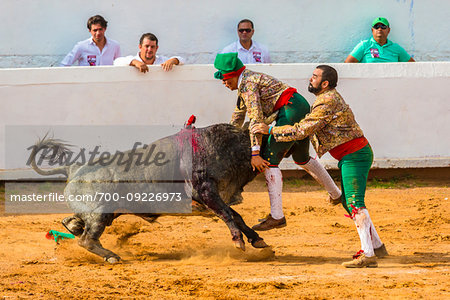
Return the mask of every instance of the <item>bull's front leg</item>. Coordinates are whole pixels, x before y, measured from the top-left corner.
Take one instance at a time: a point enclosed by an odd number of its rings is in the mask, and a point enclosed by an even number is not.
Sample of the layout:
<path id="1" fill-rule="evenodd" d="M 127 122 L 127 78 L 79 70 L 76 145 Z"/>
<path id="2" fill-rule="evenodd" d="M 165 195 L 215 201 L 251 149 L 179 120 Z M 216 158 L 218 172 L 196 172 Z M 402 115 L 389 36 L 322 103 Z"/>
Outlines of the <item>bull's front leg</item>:
<path id="1" fill-rule="evenodd" d="M 82 219 L 78 216 L 75 213 L 75 215 L 64 218 L 62 221 L 63 226 L 71 233 L 76 236 L 80 236 L 83 233 L 84 229 L 84 223 Z"/>
<path id="2" fill-rule="evenodd" d="M 217 216 L 223 220 L 228 227 L 232 236 L 232 239 L 236 248 L 240 249 L 245 251 L 245 244 L 243 238 L 242 232 L 237 225 L 233 217 L 233 213 L 230 207 L 226 205 L 220 196 L 218 192 L 217 184 L 212 180 L 204 180 L 206 181 L 199 182 L 197 186 L 198 194 L 201 203 L 205 204 L 208 208 L 212 210 Z"/>
<path id="3" fill-rule="evenodd" d="M 89 214 L 89 216 L 83 220 L 85 224 L 85 229 L 78 242 L 79 245 L 89 251 L 101 257 L 106 261 L 110 263 L 116 263 L 120 261 L 120 257 L 113 252 L 103 247 L 99 240 L 100 237 L 104 231 L 106 226 L 112 222 L 110 214 Z"/>

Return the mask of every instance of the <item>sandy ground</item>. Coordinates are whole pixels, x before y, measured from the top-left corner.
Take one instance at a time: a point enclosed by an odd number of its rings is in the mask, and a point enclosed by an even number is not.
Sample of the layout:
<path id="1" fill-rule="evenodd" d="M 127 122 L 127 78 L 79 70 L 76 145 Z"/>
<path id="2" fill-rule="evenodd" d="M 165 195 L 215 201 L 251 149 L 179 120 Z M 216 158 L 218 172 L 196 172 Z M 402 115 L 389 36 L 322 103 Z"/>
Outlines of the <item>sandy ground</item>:
<path id="1" fill-rule="evenodd" d="M 284 204 L 288 227 L 260 233 L 272 249 L 257 250 L 248 245 L 245 253 L 233 247 L 228 229 L 222 221 L 216 218 L 192 217 L 161 217 L 156 224 L 150 224 L 134 216 L 123 216 L 117 219 L 102 237 L 103 245 L 123 257 L 123 262 L 112 266 L 78 246 L 76 240 L 65 240 L 58 245 L 44 237 L 49 229 L 65 231 L 60 222 L 66 215 L 0 215 L 0 299 L 30 298 L 77 299 L 91 298 L 106 299 L 114 298 L 169 299 L 181 298 L 240 299 L 292 298 L 321 299 L 356 298 L 377 299 L 381 298 L 440 299 L 450 298 L 450 216 L 449 202 L 450 190 L 447 183 L 406 184 L 395 188 L 369 188 L 366 201 L 373 221 L 390 254 L 388 258 L 380 259 L 378 268 L 346 269 L 339 264 L 349 259 L 361 247 L 353 222 L 344 216 L 344 208 L 328 206 L 325 202 L 325 192 L 318 187 L 295 183 L 285 184 Z M 244 203 L 235 207 L 249 225 L 255 224 L 269 209 L 268 197 L 260 180 L 249 185 L 244 194 Z"/>

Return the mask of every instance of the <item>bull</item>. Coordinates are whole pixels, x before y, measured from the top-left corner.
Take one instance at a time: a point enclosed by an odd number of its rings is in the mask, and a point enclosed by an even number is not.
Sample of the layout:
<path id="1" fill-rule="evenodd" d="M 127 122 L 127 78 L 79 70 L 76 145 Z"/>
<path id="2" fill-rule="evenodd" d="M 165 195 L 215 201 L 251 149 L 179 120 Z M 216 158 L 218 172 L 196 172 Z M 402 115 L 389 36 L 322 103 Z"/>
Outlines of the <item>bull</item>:
<path id="1" fill-rule="evenodd" d="M 185 186 L 189 186 L 191 192 L 186 194 L 192 201 L 193 210 L 205 210 L 222 219 L 229 228 L 234 245 L 239 249 L 245 250 L 243 234 L 247 237 L 249 243 L 256 248 L 264 248 L 268 246 L 264 241 L 254 230 L 247 226 L 242 217 L 230 206 L 241 203 L 243 199 L 241 194 L 245 185 L 253 179 L 258 173 L 251 168 L 251 150 L 248 130 L 240 128 L 227 124 L 217 124 L 202 128 L 186 127 L 176 134 L 158 140 L 152 143 L 164 149 L 168 153 L 172 162 L 170 169 L 158 167 L 151 165 L 135 165 L 129 170 L 125 171 L 126 166 L 114 162 L 108 166 L 74 164 L 61 166 L 51 169 L 41 169 L 36 162 L 36 158 L 41 150 L 52 149 L 53 156 L 63 157 L 71 151 L 62 141 L 47 137 L 37 142 L 30 155 L 29 161 L 33 169 L 38 173 L 45 176 L 58 174 L 62 174 L 67 177 L 67 184 L 64 191 L 65 196 L 76 193 L 93 194 L 98 187 L 97 183 L 112 182 L 106 185 L 112 192 L 117 192 L 117 185 L 113 185 L 114 181 L 118 178 L 127 182 L 134 182 L 146 179 L 151 180 L 164 172 L 173 173 L 173 177 L 184 178 Z M 100 238 L 106 227 L 111 225 L 114 219 L 123 214 L 134 214 L 151 223 L 161 216 L 161 213 L 141 213 L 142 210 L 132 208 L 128 211 L 119 210 L 111 212 L 111 206 L 106 211 L 106 203 L 98 202 L 92 203 L 68 202 L 69 207 L 76 213 L 72 216 L 66 218 L 61 222 L 69 231 L 79 238 L 78 244 L 87 250 L 101 257 L 110 263 L 120 262 L 120 257 L 110 250 L 104 248 L 100 242 Z M 132 150 L 144 155 L 148 149 L 140 148 Z M 104 184 L 101 189 L 106 189 Z"/>

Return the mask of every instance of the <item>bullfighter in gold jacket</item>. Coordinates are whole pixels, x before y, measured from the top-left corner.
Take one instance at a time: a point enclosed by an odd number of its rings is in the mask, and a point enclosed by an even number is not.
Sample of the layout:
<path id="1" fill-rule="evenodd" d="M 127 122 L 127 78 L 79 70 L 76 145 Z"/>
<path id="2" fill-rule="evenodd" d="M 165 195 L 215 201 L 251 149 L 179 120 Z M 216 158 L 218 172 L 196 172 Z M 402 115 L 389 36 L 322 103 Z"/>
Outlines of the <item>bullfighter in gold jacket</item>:
<path id="1" fill-rule="evenodd" d="M 361 241 L 361 250 L 354 255 L 353 260 L 342 264 L 347 268 L 378 267 L 376 257 L 382 257 L 387 255 L 386 249 L 379 237 L 368 213 L 364 200 L 368 173 L 373 161 L 373 152 L 359 125 L 356 121 L 352 111 L 335 88 L 337 84 L 338 76 L 335 69 L 326 65 L 320 65 L 315 69 L 311 78 L 308 90 L 317 96 L 310 114 L 294 125 L 289 125 L 270 127 L 263 123 L 253 125 L 251 129 L 252 133 L 258 133 L 269 134 L 275 138 L 277 142 L 285 142 L 299 140 L 310 137 L 313 145 L 320 158 L 327 152 L 339 161 L 338 165 L 341 171 L 342 179 L 342 204 L 354 221 Z"/>

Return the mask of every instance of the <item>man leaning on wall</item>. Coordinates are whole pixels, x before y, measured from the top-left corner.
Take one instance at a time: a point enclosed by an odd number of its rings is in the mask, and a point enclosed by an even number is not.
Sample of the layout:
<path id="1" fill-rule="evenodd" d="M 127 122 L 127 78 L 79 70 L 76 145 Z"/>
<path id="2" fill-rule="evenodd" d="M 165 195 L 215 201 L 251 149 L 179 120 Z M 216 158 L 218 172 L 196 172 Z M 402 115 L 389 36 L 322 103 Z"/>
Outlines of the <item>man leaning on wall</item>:
<path id="1" fill-rule="evenodd" d="M 133 66 L 143 73 L 147 72 L 149 70 L 147 65 L 156 65 L 160 64 L 164 71 L 172 70 L 173 65 L 180 65 L 184 64 L 184 59 L 179 56 L 175 56 L 169 57 L 157 55 L 156 54 L 159 47 L 157 38 L 154 34 L 150 33 L 144 33 L 141 37 L 139 43 L 139 51 L 136 56 L 130 55 L 132 56 L 121 57 L 114 60 L 114 66 Z"/>
<path id="2" fill-rule="evenodd" d="M 378 63 L 401 62 L 412 62 L 416 61 L 406 52 L 406 50 L 396 43 L 393 42 L 387 38 L 390 32 L 390 25 L 387 19 L 382 17 L 376 17 L 372 23 L 372 38 L 360 42 L 346 58 L 345 63 Z"/>
<path id="3" fill-rule="evenodd" d="M 237 33 L 239 38 L 240 39 L 225 47 L 220 53 L 238 53 L 238 57 L 242 62 L 243 64 L 264 63 L 271 63 L 271 60 L 268 49 L 265 45 L 263 45 L 251 39 L 255 31 L 253 22 L 248 19 L 242 19 L 238 24 L 237 29 Z"/>
<path id="4" fill-rule="evenodd" d="M 79 66 L 89 66 L 112 65 L 115 58 L 120 57 L 120 46 L 118 42 L 105 37 L 105 32 L 107 28 L 107 22 L 101 15 L 97 15 L 90 18 L 87 23 L 87 28 L 91 34 L 91 38 L 77 43 L 71 51 L 65 57 L 60 64 L 60 66 L 71 66 L 77 61 Z"/>

